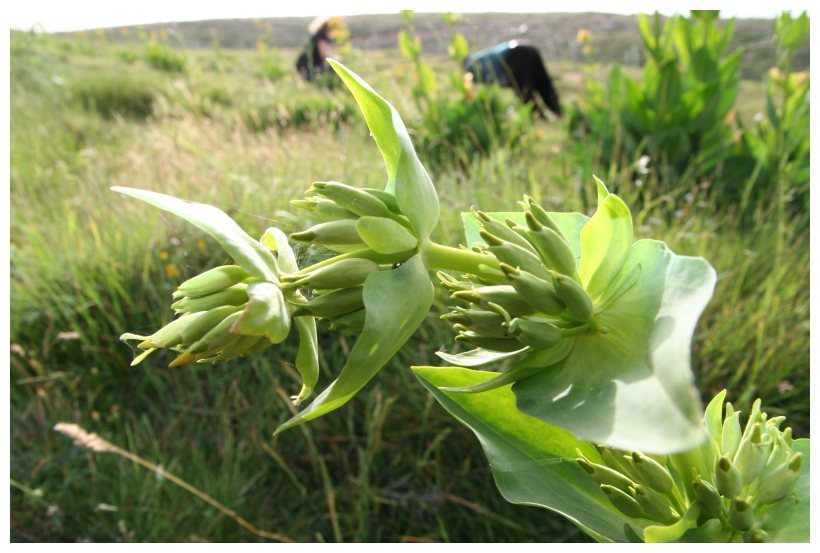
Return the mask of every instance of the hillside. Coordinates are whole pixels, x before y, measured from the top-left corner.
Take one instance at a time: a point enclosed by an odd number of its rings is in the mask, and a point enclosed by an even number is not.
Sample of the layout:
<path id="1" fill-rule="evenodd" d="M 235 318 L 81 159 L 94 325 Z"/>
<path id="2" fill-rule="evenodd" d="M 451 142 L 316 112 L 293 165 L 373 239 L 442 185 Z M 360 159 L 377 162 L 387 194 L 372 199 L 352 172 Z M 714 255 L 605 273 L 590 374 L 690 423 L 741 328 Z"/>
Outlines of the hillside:
<path id="1" fill-rule="evenodd" d="M 575 35 L 579 28 L 591 31 L 596 60 L 606 63 L 640 65 L 640 42 L 634 16 L 593 13 L 510 14 L 487 13 L 462 15 L 455 28 L 463 33 L 474 48 L 483 48 L 504 40 L 516 38 L 528 41 L 541 48 L 547 59 L 576 61 L 581 58 Z M 259 39 L 281 48 L 298 48 L 303 44 L 311 17 L 295 18 L 236 19 L 167 23 L 137 27 L 107 29 L 106 33 L 112 41 L 137 41 L 142 31 L 148 33 L 165 30 L 176 44 L 191 48 L 210 48 L 217 39 L 220 47 L 228 49 L 244 49 L 255 48 Z M 776 63 L 772 36 L 773 21 L 763 19 L 741 19 L 736 22 L 734 46 L 744 48 L 743 68 L 744 78 L 756 79 Z M 353 46 L 363 50 L 396 48 L 396 32 L 404 25 L 400 14 L 352 16 L 346 18 Z M 445 52 L 450 31 L 439 14 L 418 14 L 415 21 L 417 32 L 424 42 L 425 51 L 433 53 Z M 796 66 L 801 69 L 809 67 L 809 43 L 797 55 Z"/>

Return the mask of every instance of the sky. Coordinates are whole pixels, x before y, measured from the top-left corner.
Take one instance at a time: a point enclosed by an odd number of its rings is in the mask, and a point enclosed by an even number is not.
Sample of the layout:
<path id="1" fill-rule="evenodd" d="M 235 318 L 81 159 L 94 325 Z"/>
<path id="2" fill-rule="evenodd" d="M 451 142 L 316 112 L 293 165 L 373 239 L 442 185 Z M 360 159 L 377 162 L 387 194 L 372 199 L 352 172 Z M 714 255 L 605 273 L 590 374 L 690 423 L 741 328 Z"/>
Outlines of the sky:
<path id="1" fill-rule="evenodd" d="M 109 0 L 25 0 L 13 2 L 6 8 L 11 29 L 31 29 L 35 24 L 50 32 L 169 22 L 234 18 L 253 18 L 328 15 L 353 15 L 371 13 L 397 13 L 400 9 L 411 8 L 419 12 L 442 12 L 451 11 L 459 13 L 480 12 L 600 12 L 630 14 L 657 10 L 664 14 L 681 13 L 695 6 L 681 2 L 664 1 L 650 4 L 631 1 L 606 1 L 546 2 L 506 0 L 425 0 L 414 2 L 391 0 L 348 2 L 331 2 L 316 0 L 297 2 L 274 0 L 233 0 L 226 2 L 155 0 L 114 1 Z M 747 2 L 721 2 L 720 6 L 725 16 L 771 18 L 781 11 L 789 9 L 800 11 L 808 8 L 809 2 L 786 4 L 778 2 Z"/>

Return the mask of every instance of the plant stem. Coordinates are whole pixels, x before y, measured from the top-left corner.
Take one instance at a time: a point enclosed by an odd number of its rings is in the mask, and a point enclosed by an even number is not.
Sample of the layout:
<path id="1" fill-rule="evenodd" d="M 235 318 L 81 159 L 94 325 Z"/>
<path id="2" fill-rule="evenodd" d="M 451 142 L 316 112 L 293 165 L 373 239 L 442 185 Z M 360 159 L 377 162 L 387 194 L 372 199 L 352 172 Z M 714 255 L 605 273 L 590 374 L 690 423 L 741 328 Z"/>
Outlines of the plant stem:
<path id="1" fill-rule="evenodd" d="M 428 241 L 422 246 L 422 253 L 426 266 L 430 269 L 437 269 L 450 270 L 479 275 L 485 271 L 480 270 L 479 265 L 484 265 L 490 268 L 499 269 L 499 262 L 494 257 L 469 250 L 450 247 Z"/>

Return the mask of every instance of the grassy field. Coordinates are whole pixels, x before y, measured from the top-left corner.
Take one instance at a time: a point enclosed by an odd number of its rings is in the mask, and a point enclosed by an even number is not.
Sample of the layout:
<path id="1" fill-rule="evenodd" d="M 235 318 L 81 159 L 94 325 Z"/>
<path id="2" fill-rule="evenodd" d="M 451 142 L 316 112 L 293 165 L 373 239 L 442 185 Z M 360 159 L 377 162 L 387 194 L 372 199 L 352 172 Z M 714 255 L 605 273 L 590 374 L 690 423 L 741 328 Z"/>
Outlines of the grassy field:
<path id="1" fill-rule="evenodd" d="M 146 188 L 221 206 L 255 237 L 273 224 L 291 232 L 304 226 L 288 206 L 316 180 L 336 180 L 360 186 L 382 186 L 383 165 L 354 104 L 343 89 L 325 90 L 303 83 L 288 70 L 294 51 L 185 50 L 185 72 L 161 71 L 144 62 L 142 46 L 118 44 L 95 37 L 56 37 L 13 33 L 11 63 L 11 529 L 13 541 L 251 541 L 260 539 L 171 483 L 114 455 L 87 453 L 51 429 L 59 421 L 72 421 L 164 467 L 245 517 L 257 527 L 299 541 L 575 541 L 587 539 L 575 527 L 549 511 L 507 504 L 497 492 L 481 449 L 472 434 L 445 413 L 410 374 L 410 364 L 438 364 L 434 351 L 454 347 L 449 329 L 432 313 L 414 338 L 358 397 L 334 414 L 272 439 L 274 426 L 289 417 L 288 396 L 298 391 L 298 377 L 289 363 L 296 345 L 288 343 L 253 360 L 218 366 L 164 367 L 170 359 L 157 355 L 135 368 L 129 367 L 133 352 L 118 340 L 120 333 L 148 331 L 171 319 L 170 292 L 187 277 L 227 260 L 216 245 L 178 220 L 108 191 L 115 184 Z M 663 190 L 650 178 L 638 185 L 620 173 L 599 175 L 633 207 L 637 236 L 663 239 L 679 254 L 706 256 L 719 272 L 718 288 L 695 334 L 694 366 L 704 398 L 727 386 L 730 400 L 743 404 L 760 395 L 769 414 L 788 414 L 797 437 L 809 434 L 809 261 L 808 214 L 798 214 L 781 224 L 762 216 L 752 228 L 740 224 L 732 208 L 702 199 L 700 183 L 684 182 Z M 535 121 L 530 139 L 514 151 L 502 147 L 464 169 L 443 169 L 433 176 L 443 205 L 440 241 L 459 242 L 459 213 L 474 206 L 490 210 L 513 205 L 526 192 L 553 210 L 591 212 L 596 166 L 573 155 L 564 124 Z M 354 51 L 348 62 L 398 107 L 411 128 L 416 114 L 410 91 L 411 67 L 393 50 Z M 560 61 L 549 66 L 565 103 L 582 95 L 584 79 L 605 75 L 607 69 Z M 322 386 L 331 381 L 354 337 L 322 332 Z M 744 81 L 737 109 L 747 121 L 764 108 L 763 84 Z M 286 74 L 274 82 L 267 76 L 271 63 L 284 65 Z M 438 71 L 448 71 L 446 57 L 431 57 Z"/>

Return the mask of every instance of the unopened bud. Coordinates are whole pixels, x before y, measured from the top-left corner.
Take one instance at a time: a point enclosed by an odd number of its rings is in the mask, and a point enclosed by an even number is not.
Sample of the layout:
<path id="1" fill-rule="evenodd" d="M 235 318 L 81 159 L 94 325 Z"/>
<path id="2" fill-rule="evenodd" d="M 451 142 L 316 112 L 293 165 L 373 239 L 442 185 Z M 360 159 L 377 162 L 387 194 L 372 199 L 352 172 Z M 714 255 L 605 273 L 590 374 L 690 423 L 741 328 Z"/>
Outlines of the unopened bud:
<path id="1" fill-rule="evenodd" d="M 356 286 L 356 287 L 340 289 L 326 294 L 315 295 L 308 303 L 299 305 L 293 312 L 293 316 L 298 316 L 310 314 L 316 317 L 331 319 L 363 308 L 363 286 Z"/>
<path id="2" fill-rule="evenodd" d="M 314 244 L 331 245 L 341 245 L 364 244 L 356 229 L 356 219 L 342 219 L 318 224 L 301 232 L 291 234 L 290 237 L 295 240 Z"/>
<path id="3" fill-rule="evenodd" d="M 552 229 L 546 227 L 542 227 L 538 230 L 530 230 L 527 235 L 529 239 L 535 247 L 543 262 L 547 267 L 565 275 L 572 276 L 576 275 L 576 262 L 574 254 L 569 246 L 561 236 Z"/>
<path id="4" fill-rule="evenodd" d="M 463 325 L 466 329 L 480 335 L 490 337 L 498 337 L 509 338 L 508 329 L 504 326 L 505 320 L 503 316 L 495 312 L 482 310 L 471 310 L 460 308 L 455 308 L 455 316 L 451 321 L 455 324 Z"/>
<path id="5" fill-rule="evenodd" d="M 740 412 L 735 411 L 727 415 L 723 423 L 721 450 L 723 454 L 727 455 L 733 458 L 737 451 L 742 436 L 742 432 L 739 420 Z"/>
<path id="6" fill-rule="evenodd" d="M 367 259 L 351 258 L 341 260 L 317 269 L 295 281 L 290 279 L 289 286 L 295 286 L 324 289 L 350 288 L 362 284 L 369 275 L 379 269 L 379 264 Z"/>
<path id="7" fill-rule="evenodd" d="M 523 299 L 535 309 L 547 314 L 557 315 L 563 312 L 565 308 L 563 301 L 556 291 L 553 284 L 528 272 L 520 270 L 502 263 L 501 268 L 510 280 L 510 282 Z"/>
<path id="8" fill-rule="evenodd" d="M 678 513 L 674 512 L 666 498 L 660 494 L 643 486 L 635 485 L 633 489 L 634 493 L 632 495 L 641 506 L 649 519 L 655 520 L 663 524 L 668 525 L 673 523 L 679 519 Z"/>
<path id="9" fill-rule="evenodd" d="M 798 452 L 792 455 L 787 462 L 782 464 L 771 471 L 763 475 L 760 480 L 756 497 L 762 503 L 774 503 L 784 498 L 791 493 L 795 486 L 800 473 L 802 461 L 802 454 Z"/>
<path id="10" fill-rule="evenodd" d="M 289 203 L 295 207 L 307 210 L 317 219 L 323 222 L 327 222 L 344 219 L 356 219 L 357 215 L 342 207 L 333 201 L 318 197 L 299 200 L 293 200 Z"/>
<path id="11" fill-rule="evenodd" d="M 593 306 L 591 299 L 579 283 L 573 279 L 563 274 L 555 274 L 554 287 L 556 292 L 561 298 L 567 309 L 571 315 L 581 321 L 587 321 L 592 316 Z"/>
<path id="12" fill-rule="evenodd" d="M 630 478 L 623 474 L 606 466 L 594 463 L 583 457 L 576 458 L 576 461 L 594 480 L 600 484 L 604 484 L 615 487 L 623 491 L 627 491 L 631 487 L 637 486 Z"/>
<path id="13" fill-rule="evenodd" d="M 519 341 L 534 348 L 548 348 L 554 346 L 562 337 L 561 330 L 553 324 L 543 320 L 535 319 L 515 318 L 508 326 L 510 333 L 516 337 Z"/>
<path id="14" fill-rule="evenodd" d="M 750 529 L 753 525 L 755 521 L 753 510 L 749 502 L 745 499 L 735 498 L 730 503 L 728 518 L 729 523 L 738 530 L 743 531 Z"/>
<path id="15" fill-rule="evenodd" d="M 218 292 L 206 296 L 194 297 L 185 297 L 172 304 L 172 308 L 178 313 L 192 313 L 209 310 L 218 307 L 227 305 L 232 306 L 238 306 L 242 305 L 248 301 L 247 289 L 247 285 L 240 283 Z"/>
<path id="16" fill-rule="evenodd" d="M 640 504 L 632 497 L 626 493 L 615 487 L 603 484 L 600 487 L 610 500 L 621 512 L 630 517 L 637 518 L 643 518 L 646 516 Z"/>
<path id="17" fill-rule="evenodd" d="M 455 341 L 460 342 L 466 342 L 480 348 L 494 351 L 507 352 L 516 351 L 522 348 L 522 344 L 514 338 L 497 338 L 478 335 L 470 331 L 462 332 L 456 336 Z"/>
<path id="18" fill-rule="evenodd" d="M 693 483 L 693 487 L 696 496 L 699 501 L 704 512 L 713 517 L 719 517 L 723 512 L 723 501 L 721 496 L 715 486 L 699 477 Z"/>
<path id="19" fill-rule="evenodd" d="M 750 433 L 742 439 L 734 460 L 736 466 L 742 475 L 744 484 L 750 483 L 758 477 L 763 471 L 771 449 L 771 444 L 769 440 L 763 440 L 761 424 L 755 423 Z"/>
<path id="20" fill-rule="evenodd" d="M 742 476 L 729 458 L 725 455 L 717 461 L 715 469 L 715 480 L 716 486 L 721 495 L 731 498 L 735 497 L 740 494 L 743 488 Z"/>
<path id="21" fill-rule="evenodd" d="M 241 311 L 228 316 L 208 332 L 200 339 L 192 344 L 188 350 L 192 354 L 202 357 L 216 353 L 222 349 L 230 342 L 240 336 L 231 332 L 231 328 L 241 315 Z"/>
<path id="22" fill-rule="evenodd" d="M 362 309 L 343 315 L 331 320 L 330 328 L 334 330 L 357 332 L 362 330 L 366 319 L 366 310 Z"/>
<path id="23" fill-rule="evenodd" d="M 340 206 L 359 216 L 391 217 L 391 211 L 383 202 L 374 195 L 363 190 L 344 184 L 336 182 L 315 182 L 312 187 L 315 192 L 320 195 L 335 202 Z"/>
<path id="24" fill-rule="evenodd" d="M 372 195 L 381 201 L 392 211 L 396 213 L 401 213 L 396 200 L 396 197 L 392 194 L 383 190 L 371 188 L 360 188 L 360 190 Z"/>
<path id="25" fill-rule="evenodd" d="M 546 280 L 550 278 L 549 274 L 543 265 L 539 257 L 527 250 L 510 242 L 504 241 L 499 245 L 491 245 L 488 249 L 500 262 L 530 273 L 539 278 Z"/>
<path id="26" fill-rule="evenodd" d="M 528 204 L 528 213 L 531 214 L 532 219 L 535 220 L 542 225 L 556 232 L 560 237 L 566 241 L 566 239 L 560 227 L 550 215 L 539 205 L 531 198 L 527 197 L 526 199 Z"/>
<path id="27" fill-rule="evenodd" d="M 236 265 L 227 265 L 214 268 L 204 272 L 182 283 L 174 294 L 174 297 L 184 296 L 195 297 L 199 297 L 209 295 L 221 291 L 238 283 L 250 276 L 244 269 Z"/>
<path id="28" fill-rule="evenodd" d="M 531 253 L 535 254 L 536 252 L 532 245 L 523 237 L 515 231 L 507 224 L 502 223 L 491 218 L 483 212 L 474 212 L 475 216 L 479 219 L 479 223 L 484 231 L 491 235 L 500 239 L 514 244 L 526 250 Z"/>
<path id="29" fill-rule="evenodd" d="M 491 304 L 497 305 L 501 307 L 512 317 L 522 316 L 532 314 L 535 310 L 529 303 L 524 300 L 516 289 L 508 285 L 499 285 L 497 286 L 487 286 L 466 290 L 454 292 L 452 296 L 457 299 L 461 299 L 479 305 L 485 309 L 491 310 Z"/>

